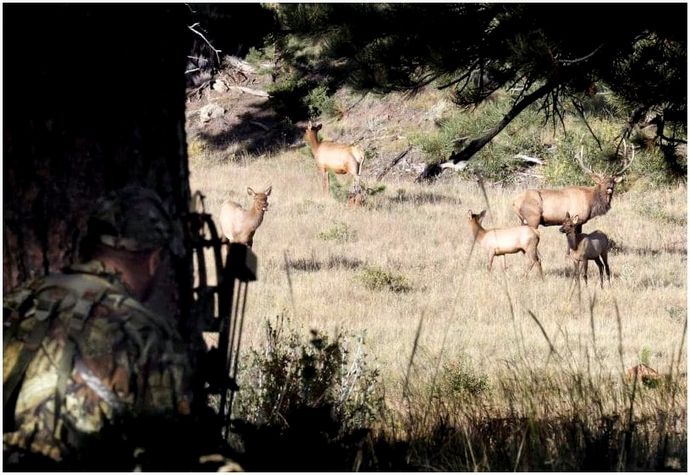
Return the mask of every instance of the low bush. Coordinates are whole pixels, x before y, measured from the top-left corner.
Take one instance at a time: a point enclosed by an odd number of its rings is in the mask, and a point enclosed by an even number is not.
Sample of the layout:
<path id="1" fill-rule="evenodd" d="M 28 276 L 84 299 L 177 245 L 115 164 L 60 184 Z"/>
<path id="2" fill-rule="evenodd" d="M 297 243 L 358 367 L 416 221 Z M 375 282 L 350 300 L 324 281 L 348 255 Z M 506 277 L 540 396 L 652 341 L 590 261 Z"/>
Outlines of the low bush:
<path id="1" fill-rule="evenodd" d="M 370 433 L 370 429 L 381 417 L 383 406 L 383 395 L 380 389 L 378 370 L 370 368 L 362 337 L 347 337 L 340 333 L 331 338 L 313 329 L 306 340 L 287 328 L 288 321 L 279 316 L 275 323 L 266 322 L 266 343 L 264 348 L 252 350 L 241 376 L 241 390 L 236 401 L 236 415 L 232 444 L 239 447 L 240 461 L 245 469 L 262 471 L 321 470 L 355 470 L 362 462 L 360 449 Z"/>
<path id="2" fill-rule="evenodd" d="M 355 276 L 356 280 L 360 282 L 366 289 L 377 291 L 389 291 L 397 293 L 404 293 L 413 289 L 405 276 L 398 274 L 376 267 L 366 267 Z"/>
<path id="3" fill-rule="evenodd" d="M 328 241 L 334 241 L 338 243 L 342 243 L 354 241 L 357 239 L 357 232 L 345 223 L 343 222 L 336 222 L 333 226 L 326 230 L 319 233 L 318 237 L 323 240 Z"/>

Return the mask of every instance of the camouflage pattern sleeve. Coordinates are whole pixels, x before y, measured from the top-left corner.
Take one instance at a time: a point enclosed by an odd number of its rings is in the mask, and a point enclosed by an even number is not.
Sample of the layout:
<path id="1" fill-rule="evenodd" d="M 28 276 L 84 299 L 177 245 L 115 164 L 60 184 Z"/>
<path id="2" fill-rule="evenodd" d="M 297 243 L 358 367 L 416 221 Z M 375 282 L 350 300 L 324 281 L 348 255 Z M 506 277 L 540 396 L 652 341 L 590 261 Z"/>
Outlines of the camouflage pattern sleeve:
<path id="1" fill-rule="evenodd" d="M 190 413 L 191 394 L 189 361 L 181 338 L 165 319 L 151 312 L 124 294 L 108 294 L 93 306 L 78 332 L 69 331 L 73 325 L 75 303 L 69 291 L 56 287 L 41 293 L 41 299 L 32 302 L 35 308 L 25 313 L 17 310 L 25 296 L 15 294 L 5 301 L 5 331 L 10 337 L 4 348 L 4 376 L 14 366 L 41 322 L 51 322 L 42 339 L 35 343 L 37 349 L 28 365 L 16 400 L 14 428 L 4 433 L 4 445 L 47 457 L 58 462 L 96 456 L 100 451 L 114 457 L 119 451 L 124 458 L 132 455 L 125 452 L 144 448 L 132 446 L 148 443 L 129 432 L 132 421 L 164 419 L 173 421 Z M 55 303 L 56 317 L 42 320 L 34 317 L 41 300 Z M 57 398 L 60 375 L 66 359 L 70 360 L 63 397 Z M 107 447 L 97 442 L 106 439 Z"/>

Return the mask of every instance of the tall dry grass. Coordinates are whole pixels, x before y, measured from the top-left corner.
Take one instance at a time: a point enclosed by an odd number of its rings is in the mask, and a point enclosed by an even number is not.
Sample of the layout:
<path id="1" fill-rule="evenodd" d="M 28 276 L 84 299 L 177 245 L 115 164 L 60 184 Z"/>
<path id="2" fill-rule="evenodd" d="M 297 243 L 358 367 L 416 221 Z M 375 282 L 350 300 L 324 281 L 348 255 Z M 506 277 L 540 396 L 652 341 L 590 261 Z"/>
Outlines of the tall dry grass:
<path id="1" fill-rule="evenodd" d="M 307 335 L 312 327 L 328 334 L 363 335 L 372 366 L 380 369 L 389 412 L 380 425 L 381 440 L 406 441 L 410 464 L 417 468 L 456 470 L 529 469 L 551 470 L 660 468 L 685 467 L 686 375 L 685 327 L 687 318 L 687 192 L 684 186 L 653 190 L 631 189 L 615 194 L 612 211 L 587 223 L 584 231 L 603 230 L 615 244 L 610 257 L 612 285 L 599 290 L 596 266 L 590 266 L 590 284 L 571 294 L 572 264 L 566 258 L 566 240 L 556 227 L 542 228 L 539 250 L 545 277 L 541 281 L 536 271 L 523 277 L 527 259 L 521 254 L 507 256 L 508 270 L 502 271 L 502 257 L 495 260 L 493 273 L 486 272 L 487 255 L 472 243 L 466 212 L 487 209 L 486 227 L 512 226 L 518 223 L 509 206 L 519 188 L 482 186 L 475 182 L 446 180 L 427 185 L 391 181 L 362 208 L 351 209 L 321 192 L 315 163 L 306 149 L 219 165 L 192 160 L 191 185 L 205 194 L 207 210 L 217 217 L 222 201 L 228 198 L 249 205 L 246 187 L 274 186 L 269 210 L 257 232 L 253 249 L 259 258 L 258 281 L 250 285 L 242 347 L 262 348 L 265 321 L 286 315 L 295 332 Z M 624 371 L 642 360 L 672 379 L 656 391 L 623 382 Z M 395 469 L 397 461 L 385 466 L 387 443 L 369 469 Z M 589 453 L 605 449 L 608 455 L 598 459 Z"/>
<path id="2" fill-rule="evenodd" d="M 493 376 L 504 361 L 519 358 L 540 365 L 548 358 L 549 344 L 530 313 L 537 317 L 555 348 L 570 348 L 588 342 L 589 351 L 597 354 L 602 366 L 613 371 L 636 364 L 642 349 L 651 352 L 651 366 L 664 369 L 681 344 L 679 336 L 687 314 L 686 187 L 617 193 L 611 212 L 586 224 L 585 231 L 602 230 L 616 243 L 611 258 L 612 286 L 599 290 L 596 266 L 590 266 L 590 283 L 579 298 L 568 294 L 572 264 L 565 258 L 566 242 L 556 227 L 540 228 L 541 240 L 539 248 L 545 277 L 542 282 L 534 272 L 526 278 L 522 276 L 526 260 L 522 254 L 507 256 L 508 270 L 502 271 L 502 258 L 495 259 L 493 273 L 486 272 L 487 256 L 479 249 L 474 249 L 466 219 L 467 210 L 489 209 L 484 224 L 488 227 L 512 226 L 518 224 L 509 204 L 519 189 L 486 187 L 486 200 L 477 182 L 451 181 L 423 186 L 405 182 L 386 183 L 386 191 L 370 198 L 368 206 L 353 210 L 321 193 L 313 159 L 303 151 L 258 159 L 249 163 L 192 166 L 191 186 L 207 195 L 207 209 L 216 217 L 223 199 L 229 198 L 249 204 L 246 187 L 274 186 L 269 210 L 256 235 L 254 250 L 259 258 L 259 281 L 251 285 L 245 341 L 251 345 L 260 342 L 262 321 L 278 314 L 287 314 L 297 327 L 364 334 L 388 382 L 394 382 L 406 367 L 419 321 L 423 321 L 419 345 L 428 355 L 441 355 L 449 361 L 459 358 L 469 359 L 478 371 Z M 371 267 L 402 277 L 411 289 L 406 292 L 368 289 L 361 277 Z M 619 335 L 615 309 L 617 302 L 621 317 L 622 361 L 618 353 Z M 576 351 L 577 364 L 586 364 L 586 354 Z M 589 301 L 595 301 L 595 319 L 590 319 Z"/>

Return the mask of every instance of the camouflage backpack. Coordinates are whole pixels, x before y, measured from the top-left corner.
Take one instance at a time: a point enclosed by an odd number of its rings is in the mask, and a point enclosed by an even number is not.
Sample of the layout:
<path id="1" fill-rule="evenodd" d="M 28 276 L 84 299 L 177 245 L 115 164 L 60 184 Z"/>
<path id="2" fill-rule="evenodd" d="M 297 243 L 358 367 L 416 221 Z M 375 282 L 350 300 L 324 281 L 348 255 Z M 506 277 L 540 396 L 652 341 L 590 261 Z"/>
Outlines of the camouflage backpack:
<path id="1" fill-rule="evenodd" d="M 6 296 L 4 303 L 4 342 L 3 365 L 4 401 L 4 440 L 6 449 L 42 455 L 56 461 L 77 457 L 85 441 L 122 418 L 161 413 L 189 413 L 188 379 L 189 365 L 181 339 L 170 323 L 129 297 L 116 275 L 107 273 L 99 261 L 73 267 L 72 273 L 58 274 L 39 279 Z"/>

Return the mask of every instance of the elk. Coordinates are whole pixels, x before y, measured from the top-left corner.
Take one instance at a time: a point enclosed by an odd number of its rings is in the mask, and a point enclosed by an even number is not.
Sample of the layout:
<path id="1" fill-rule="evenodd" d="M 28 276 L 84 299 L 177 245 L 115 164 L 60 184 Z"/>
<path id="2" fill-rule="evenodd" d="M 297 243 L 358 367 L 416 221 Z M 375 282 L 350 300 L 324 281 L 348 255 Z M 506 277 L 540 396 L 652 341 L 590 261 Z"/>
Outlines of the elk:
<path id="1" fill-rule="evenodd" d="M 571 218 L 569 213 L 566 213 L 565 221 L 560 228 L 560 232 L 566 234 L 570 255 L 573 261 L 575 270 L 574 277 L 575 281 L 579 281 L 580 267 L 583 269 L 583 278 L 587 286 L 587 277 L 588 261 L 593 260 L 599 268 L 600 280 L 601 287 L 603 290 L 603 281 L 604 267 L 607 274 L 609 285 L 611 285 L 610 274 L 610 269 L 608 263 L 609 240 L 607 236 L 602 232 L 598 230 L 588 234 L 576 232 L 576 228 L 580 223 L 579 216 L 576 215 Z"/>
<path id="2" fill-rule="evenodd" d="M 577 162 L 583 170 L 597 184 L 593 187 L 575 186 L 558 189 L 529 189 L 518 195 L 512 204 L 513 209 L 519 218 L 521 223 L 537 229 L 539 225 L 546 226 L 563 225 L 566 214 L 578 215 L 580 219 L 576 232 L 582 232 L 582 225 L 592 218 L 606 214 L 610 209 L 615 185 L 623 181 L 623 174 L 630 166 L 634 159 L 634 147 L 632 147 L 632 157 L 615 173 L 606 172 L 602 174 L 595 173 L 583 163 L 583 154 L 582 147 Z M 627 145 L 624 145 L 624 156 L 627 156 Z"/>
<path id="3" fill-rule="evenodd" d="M 483 210 L 478 214 L 473 214 L 471 210 L 468 213 L 468 222 L 475 241 L 488 251 L 489 256 L 488 269 L 490 273 L 494 257 L 498 255 L 503 255 L 503 266 L 505 270 L 505 255 L 520 252 L 524 253 L 529 260 L 529 264 L 525 274 L 529 273 L 535 263 L 543 280 L 543 273 L 537 249 L 540 238 L 537 230 L 527 226 L 520 226 L 508 228 L 486 230 L 482 227 L 481 222 L 487 212 Z"/>
<path id="4" fill-rule="evenodd" d="M 317 163 L 318 168 L 321 174 L 323 191 L 328 194 L 329 180 L 329 170 L 337 174 L 351 174 L 358 183 L 364 157 L 364 153 L 359 147 L 352 145 L 348 145 L 326 141 L 319 141 L 317 132 L 322 128 L 321 124 L 313 125 L 310 120 L 305 131 L 305 140 L 308 144 Z"/>
<path id="5" fill-rule="evenodd" d="M 220 213 L 220 222 L 223 235 L 231 242 L 242 243 L 252 248 L 254 235 L 257 229 L 262 223 L 264 214 L 267 210 L 269 205 L 268 198 L 273 188 L 270 186 L 263 192 L 256 192 L 251 188 L 247 186 L 247 193 L 254 198 L 252 206 L 247 210 L 243 209 L 241 205 L 235 202 L 228 200 L 223 203 Z"/>

